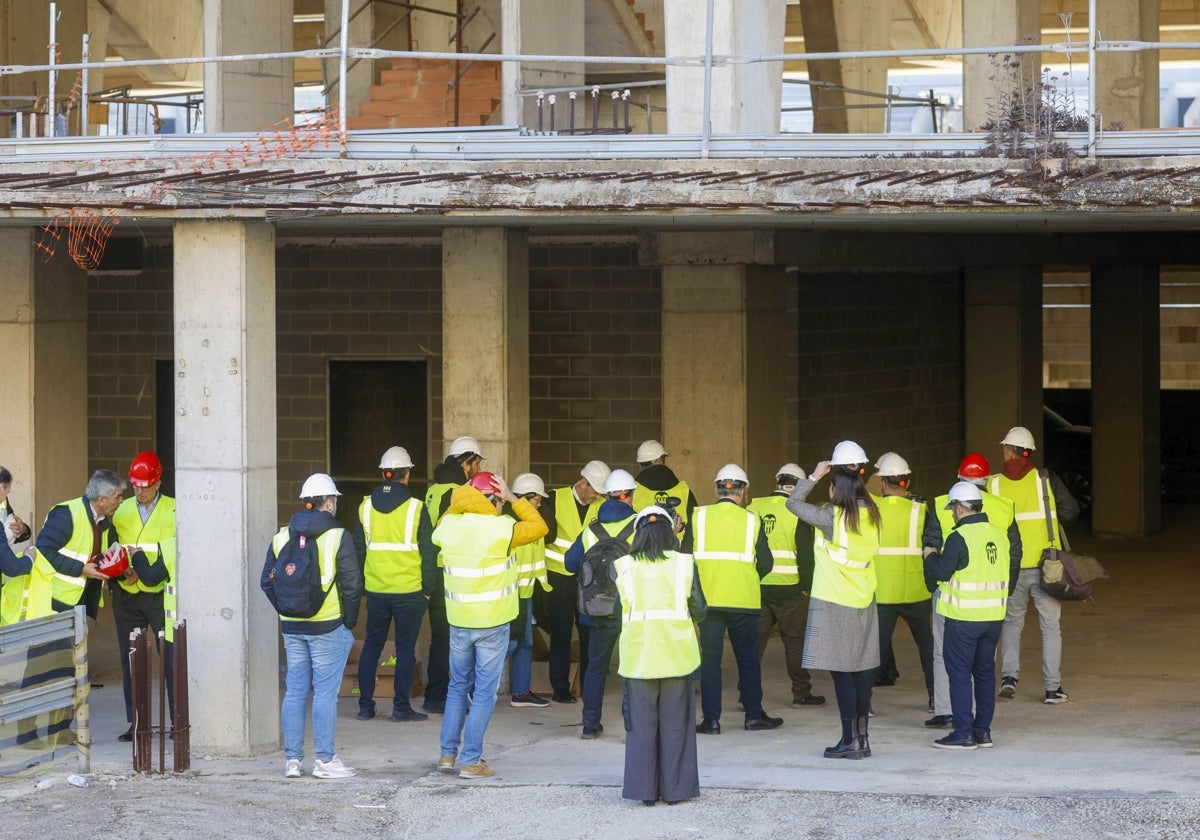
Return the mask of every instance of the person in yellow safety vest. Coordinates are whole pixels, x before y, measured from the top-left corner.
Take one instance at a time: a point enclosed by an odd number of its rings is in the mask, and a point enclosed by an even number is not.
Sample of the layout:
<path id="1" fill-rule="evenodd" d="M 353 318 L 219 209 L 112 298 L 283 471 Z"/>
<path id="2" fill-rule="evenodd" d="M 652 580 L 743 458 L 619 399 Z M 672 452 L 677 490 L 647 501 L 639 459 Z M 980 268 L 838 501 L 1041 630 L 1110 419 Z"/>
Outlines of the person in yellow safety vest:
<path id="1" fill-rule="evenodd" d="M 991 728 L 995 706 L 995 656 L 1009 596 L 1017 584 L 1008 562 L 1009 546 L 1005 530 L 989 521 L 978 486 L 963 480 L 950 489 L 947 504 L 957 522 L 940 553 L 931 547 L 924 548 L 924 563 L 929 577 L 944 582 L 936 608 L 945 620 L 944 658 L 949 681 L 954 731 L 932 743 L 936 748 L 963 750 L 992 747 Z"/>
<path id="2" fill-rule="evenodd" d="M 695 718 L 695 694 L 692 681 L 701 660 L 693 622 L 703 618 L 705 607 L 692 557 L 680 551 L 673 514 L 658 506 L 649 506 L 638 514 L 630 553 L 614 562 L 622 623 L 619 672 L 624 679 L 627 701 L 624 775 L 622 797 L 653 806 L 660 798 L 670 804 L 700 796 L 696 736 L 692 723 Z"/>
<path id="3" fill-rule="evenodd" d="M 336 755 L 335 736 L 338 691 L 354 638 L 352 630 L 357 622 L 362 592 L 362 577 L 352 535 L 341 527 L 336 518 L 339 490 L 327 474 L 317 473 L 307 477 L 298 495 L 305 506 L 276 534 L 268 548 L 259 584 L 279 615 L 287 665 L 286 686 L 281 715 L 285 756 L 285 778 L 301 778 L 307 705 L 311 695 L 315 758 L 312 776 L 323 779 L 338 779 L 357 775 Z M 297 586 L 287 581 L 298 569 L 294 560 L 279 566 L 279 559 L 307 549 L 315 542 L 323 597 L 315 613 L 305 617 L 286 614 L 279 600 L 281 591 L 291 598 Z"/>
<path id="4" fill-rule="evenodd" d="M 554 489 L 551 493 L 552 502 L 544 512 L 549 529 L 546 553 L 550 589 L 541 599 L 538 619 L 549 636 L 548 670 L 553 700 L 560 703 L 576 703 L 577 699 L 572 691 L 570 670 L 572 634 L 577 630 L 580 680 L 587 671 L 590 627 L 581 621 L 578 611 L 578 579 L 565 567 L 565 555 L 582 532 L 597 517 L 610 469 L 603 461 L 590 461 L 582 468 L 579 479 L 572 486 Z"/>
<path id="5" fill-rule="evenodd" d="M 998 695 L 1003 698 L 1015 697 L 1020 670 L 1020 641 L 1029 600 L 1032 595 L 1041 626 L 1044 703 L 1052 705 L 1067 702 L 1068 696 L 1061 686 L 1061 603 L 1041 589 L 1038 565 L 1044 550 L 1049 547 L 1061 548 L 1060 523 L 1074 521 L 1079 515 L 1078 504 L 1058 478 L 1047 470 L 1035 468 L 1031 456 L 1036 447 L 1033 436 L 1025 427 L 1011 428 L 1001 443 L 1004 465 L 1002 471 L 989 479 L 987 489 L 993 494 L 1013 501 L 1022 547 L 1021 570 L 1015 590 L 1007 605 L 1008 610 L 1001 636 L 1001 662 L 1002 680 Z"/>
<path id="6" fill-rule="evenodd" d="M 6 468 L 0 465 L 0 524 L 4 525 L 6 539 L 14 550 L 17 544 L 27 541 L 31 535 L 31 528 L 15 512 L 9 497 L 13 480 L 12 473 Z"/>
<path id="7" fill-rule="evenodd" d="M 511 693 L 510 706 L 516 708 L 546 708 L 550 701 L 531 691 L 532 669 L 533 616 L 532 599 L 539 585 L 542 591 L 550 591 L 547 570 L 545 537 L 514 550 L 518 579 L 518 616 L 511 622 L 509 647 Z M 543 480 L 535 473 L 521 473 L 514 478 L 511 489 L 514 495 L 529 502 L 545 520 L 541 509 L 543 499 L 548 498 Z M 506 507 L 505 514 L 511 514 L 511 507 Z"/>
<path id="8" fill-rule="evenodd" d="M 1020 568 L 1021 550 L 1020 532 L 1016 524 L 1012 502 L 992 494 L 983 489 L 991 470 L 986 457 L 978 453 L 969 453 L 961 461 L 957 471 L 957 481 L 967 481 L 980 488 L 984 512 L 991 523 L 1005 531 L 1009 542 L 1009 559 L 1012 575 L 1016 576 Z M 936 611 L 936 603 L 940 596 L 939 580 L 925 577 L 926 588 L 933 594 L 934 605 L 933 626 L 934 701 L 933 716 L 924 723 L 927 727 L 948 728 L 952 722 L 948 679 L 943 659 L 944 617 Z M 942 494 L 933 501 L 933 515 L 927 516 L 922 542 L 924 547 L 941 551 L 945 538 L 954 528 L 955 522 L 952 512 L 947 509 L 948 494 Z"/>
<path id="9" fill-rule="evenodd" d="M 356 555 L 363 559 L 363 576 L 366 595 L 366 630 L 357 670 L 359 693 L 357 720 L 370 720 L 376 716 L 375 692 L 378 663 L 391 626 L 395 624 L 393 692 L 391 720 L 395 722 L 426 721 L 429 715 L 413 710 L 410 700 L 416 664 L 415 649 L 422 622 L 439 573 L 436 566 L 437 551 L 431 540 L 433 528 L 425 505 L 410 493 L 409 480 L 414 463 L 405 448 L 393 445 L 382 454 L 379 466 L 383 479 L 360 504 L 354 534 Z"/>
<path id="10" fill-rule="evenodd" d="M 31 533 L 30 527 L 15 513 L 9 497 L 13 480 L 11 472 L 6 467 L 0 467 L 0 523 L 3 523 L 5 541 L 9 548 L 8 554 L 12 554 L 11 563 L 5 552 L 0 552 L 0 565 L 12 571 L 5 571 L 0 567 L 0 626 L 15 621 L 20 612 L 28 590 L 19 582 L 13 585 L 10 594 L 5 585 L 9 579 L 26 576 L 32 563 L 30 558 L 18 552 L 18 545 L 29 540 Z"/>
<path id="11" fill-rule="evenodd" d="M 882 523 L 877 505 L 866 490 L 864 478 L 870 461 L 861 446 L 852 441 L 842 441 L 835 446 L 831 459 L 819 463 L 809 478 L 798 481 L 786 507 L 814 529 L 814 576 L 805 641 L 804 667 L 831 671 L 843 731 L 837 744 L 825 749 L 826 759 L 861 759 L 871 756 L 868 728 L 871 690 L 879 659 L 875 562 Z M 806 500 L 818 481 L 831 474 L 830 506 L 812 504 Z"/>
<path id="12" fill-rule="evenodd" d="M 435 590 L 431 593 L 428 605 L 430 639 L 427 654 L 427 681 L 422 708 L 426 713 L 443 714 L 449 677 L 449 631 L 446 616 L 442 576 L 440 570 L 435 576 Z M 452 440 L 446 459 L 434 469 L 433 482 L 426 491 L 425 506 L 432 525 L 436 526 L 448 508 L 453 489 L 464 484 L 480 471 L 484 457 L 476 438 L 464 436 Z M 436 561 L 437 569 L 441 568 L 440 554 Z"/>
<path id="13" fill-rule="evenodd" d="M 683 545 L 684 551 L 694 556 L 708 611 L 700 624 L 702 721 L 696 727 L 699 734 L 720 734 L 722 680 L 721 663 L 725 638 L 728 634 L 737 666 L 738 679 L 745 716 L 744 727 L 748 730 L 767 730 L 782 726 L 782 718 L 771 717 L 763 710 L 758 625 L 761 602 L 760 580 L 770 574 L 774 563 L 768 539 L 756 514 L 744 509 L 748 499 L 748 478 L 740 466 L 729 464 L 719 470 L 715 479 L 716 503 L 695 508 Z"/>
<path id="14" fill-rule="evenodd" d="M 175 537 L 175 499 L 161 494 L 163 464 L 153 451 L 143 451 L 131 461 L 128 473 L 135 497 L 125 499 L 112 517 L 119 541 L 126 547 L 142 549 L 151 565 L 156 561 L 159 542 Z M 127 729 L 117 740 L 127 742 L 133 739 L 133 716 L 130 671 L 130 635 L 136 628 L 150 628 L 156 645 L 159 633 L 164 630 L 163 590 L 166 584 L 165 578 L 152 583 L 139 577 L 135 568 L 130 565 L 123 577 L 109 580 L 109 584 L 121 666 Z M 172 668 L 167 668 L 167 689 L 172 709 L 174 688 Z"/>
<path id="15" fill-rule="evenodd" d="M 604 730 L 601 722 L 604 691 L 613 653 L 621 631 L 620 613 L 612 616 L 580 616 L 580 622 L 588 627 L 586 665 L 582 680 L 582 740 L 595 740 Z M 606 500 L 600 506 L 597 516 L 579 536 L 568 550 L 565 561 L 568 572 L 574 575 L 579 574 L 585 553 L 603 539 L 624 537 L 632 542 L 634 510 L 629 503 L 636 486 L 632 475 L 623 469 L 611 470 L 604 486 Z"/>
<path id="16" fill-rule="evenodd" d="M 875 561 L 877 583 L 876 596 L 879 621 L 881 668 L 873 684 L 881 686 L 893 685 L 899 675 L 892 650 L 892 639 L 897 621 L 902 618 L 908 626 L 918 651 L 931 713 L 934 701 L 933 644 L 931 624 L 932 604 L 924 579 L 922 559 L 922 540 L 927 512 L 927 502 L 911 494 L 912 474 L 907 461 L 893 451 L 882 455 L 875 466 L 882 483 L 882 496 L 873 497 L 881 516 L 880 546 Z"/>
<path id="17" fill-rule="evenodd" d="M 758 622 L 759 658 L 761 662 L 773 630 L 778 626 L 793 694 L 792 708 L 824 705 L 825 696 L 813 694 L 811 673 L 802 666 L 804 636 L 813 571 L 813 531 L 811 526 L 802 522 L 786 508 L 786 502 L 798 479 L 806 474 L 796 463 L 787 463 L 776 473 L 777 487 L 772 494 L 753 499 L 747 507 L 759 517 L 774 559 L 773 569 L 761 582 L 762 604 Z"/>
<path id="18" fill-rule="evenodd" d="M 469 484 L 453 490 L 449 509 L 434 531 L 433 540 L 442 550 L 446 602 L 451 642 L 451 678 L 440 736 L 438 771 L 453 774 L 457 760 L 459 778 L 476 779 L 495 774 L 483 758 L 483 738 L 495 704 L 496 693 L 509 644 L 509 625 L 519 612 L 517 564 L 512 551 L 546 536 L 548 527 L 529 500 L 516 498 L 500 476 L 484 471 L 473 476 Z M 504 502 L 509 502 L 520 521 L 500 515 Z M 467 716 L 467 690 L 474 684 L 473 704 Z"/>
<path id="19" fill-rule="evenodd" d="M 676 515 L 680 516 L 686 525 L 697 505 L 696 497 L 686 482 L 678 478 L 665 462 L 669 454 L 658 440 L 647 440 L 638 446 L 636 457 L 640 470 L 635 478 L 638 485 L 634 493 L 633 506 L 637 511 L 651 504 L 663 506 L 675 510 Z M 669 499 L 678 500 L 672 504 Z"/>

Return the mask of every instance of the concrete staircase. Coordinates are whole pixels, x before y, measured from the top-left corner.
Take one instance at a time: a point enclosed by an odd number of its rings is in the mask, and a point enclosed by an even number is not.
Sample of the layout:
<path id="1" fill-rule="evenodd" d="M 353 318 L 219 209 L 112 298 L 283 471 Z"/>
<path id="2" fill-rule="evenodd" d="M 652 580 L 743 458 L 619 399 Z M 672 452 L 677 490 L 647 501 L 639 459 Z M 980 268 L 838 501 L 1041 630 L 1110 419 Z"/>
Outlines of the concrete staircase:
<path id="1" fill-rule="evenodd" d="M 633 12 L 638 25 L 644 34 L 647 41 L 653 45 L 655 38 L 655 32 L 646 28 L 647 24 L 646 13 L 637 10 L 637 0 L 626 0 L 627 4 Z"/>
<path id="2" fill-rule="evenodd" d="M 446 127 L 455 125 L 455 93 L 447 86 L 455 79 L 455 63 L 451 60 L 394 59 L 392 69 L 381 72 L 381 84 L 372 86 L 369 100 L 359 104 L 358 117 L 348 117 L 347 124 L 350 130 L 364 129 Z M 476 126 L 488 124 L 500 103 L 500 64 L 491 62 L 478 62 L 472 65 L 460 81 L 459 126 Z"/>

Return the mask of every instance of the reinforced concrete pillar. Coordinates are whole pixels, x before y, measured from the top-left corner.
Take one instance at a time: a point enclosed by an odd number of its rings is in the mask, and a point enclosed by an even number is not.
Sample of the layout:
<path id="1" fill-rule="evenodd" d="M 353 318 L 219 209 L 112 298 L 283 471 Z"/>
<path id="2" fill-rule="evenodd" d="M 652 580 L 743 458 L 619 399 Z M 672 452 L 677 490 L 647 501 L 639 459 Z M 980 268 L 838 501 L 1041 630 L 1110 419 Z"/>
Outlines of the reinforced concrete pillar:
<path id="1" fill-rule="evenodd" d="M 693 233 L 658 234 L 642 240 L 640 263 L 662 265 L 662 334 L 663 442 L 671 454 L 670 464 L 677 473 L 691 483 L 701 504 L 712 502 L 711 483 L 721 465 L 737 462 L 747 470 L 754 496 L 771 490 L 774 472 L 785 457 L 786 414 L 782 389 L 784 383 L 786 320 L 784 267 L 755 264 L 770 261 L 769 241 L 750 230 L 714 235 Z"/>
<path id="2" fill-rule="evenodd" d="M 277 489 L 275 244 L 273 227 L 265 222 L 185 221 L 174 227 L 174 316 L 176 445 L 179 559 L 179 608 L 196 643 L 189 653 L 192 741 L 197 747 L 214 753 L 244 755 L 274 751 L 280 744 L 280 692 L 277 615 L 258 586 L 262 565 L 277 522 Z"/>
<path id="3" fill-rule="evenodd" d="M 1021 425 L 1029 429 L 1042 450 L 1042 280 L 1040 266 L 968 268 L 964 270 L 964 433 L 967 452 L 980 452 L 988 458 L 996 472 L 1000 466 L 1000 441 L 1011 426 Z"/>
<path id="4" fill-rule="evenodd" d="M 1041 43 L 1041 0 L 962 0 L 963 47 L 996 46 L 1001 47 L 1032 42 Z M 1007 77 L 997 69 L 999 58 L 986 55 L 970 55 L 964 57 L 963 71 L 964 103 L 963 129 L 970 131 L 979 128 L 993 116 L 989 110 L 998 97 L 997 80 Z M 1034 53 L 1021 60 L 1021 85 L 1037 86 L 1041 70 L 1040 58 Z M 1075 26 L 1084 22 L 1076 20 Z"/>
<path id="5" fill-rule="evenodd" d="M 736 63 L 712 68 L 711 106 L 710 117 L 712 134 L 779 134 L 780 114 L 782 87 L 782 66 L 776 63 Z M 779 54 L 783 53 L 786 10 L 784 0 L 714 0 L 713 54 Z M 704 66 L 672 66 L 666 68 L 667 96 L 667 130 L 673 134 L 699 134 L 703 131 L 704 87 Z M 706 51 L 707 4 L 697 1 L 689 3 L 669 2 L 664 4 L 666 38 L 665 47 L 667 56 L 702 56 Z"/>
<path id="6" fill-rule="evenodd" d="M 1103 52 L 1097 58 L 1097 108 L 1103 128 L 1117 121 L 1126 129 L 1159 128 L 1159 51 L 1140 51 L 1136 52 Z M 1159 41 L 1159 0 L 1126 0 L 1118 3 L 1097 3 L 1097 22 L 1103 40 L 1128 40 Z"/>
<path id="7" fill-rule="evenodd" d="M 294 75 L 292 59 L 211 63 L 204 66 L 204 119 L 206 132 L 258 132 L 294 116 Z M 205 56 L 290 52 L 293 47 L 293 0 L 203 0 L 203 42 Z"/>
<path id="8" fill-rule="evenodd" d="M 1093 266 L 1091 275 L 1092 395 L 1092 474 L 1093 492 L 1092 523 L 1093 533 L 1126 536 L 1144 536 L 1161 531 L 1160 309 L 1159 266 L 1137 265 L 1133 266 Z"/>
<path id="9" fill-rule="evenodd" d="M 446 228 L 443 233 L 443 325 L 442 348 L 443 438 L 448 442 L 464 434 L 477 438 L 486 457 L 485 468 L 509 479 L 529 466 L 529 263 L 527 230 L 502 228 Z"/>
<path id="10" fill-rule="evenodd" d="M 886 110 L 882 98 L 844 92 L 843 88 L 886 94 L 888 58 L 814 61 L 809 64 L 810 79 L 828 86 L 812 87 L 814 110 L 814 133 L 878 133 L 884 131 Z M 806 52 L 841 52 L 888 49 L 890 45 L 890 0 L 800 0 Z"/>
<path id="11" fill-rule="evenodd" d="M 501 14 L 501 40 L 503 52 L 530 55 L 581 55 L 585 54 L 585 0 L 500 0 Z M 502 66 L 502 115 L 504 124 L 537 127 L 536 97 L 521 97 L 520 91 L 578 85 L 581 91 L 584 83 L 584 65 L 504 62 Z M 576 105 L 579 124 L 591 124 L 591 108 L 590 93 L 586 96 L 581 93 Z M 567 94 L 559 93 L 559 114 L 567 114 Z M 611 113 L 611 100 L 605 99 L 601 105 L 601 117 Z"/>
<path id="12" fill-rule="evenodd" d="M 51 505 L 82 495 L 88 476 L 87 276 L 66 254 L 65 244 L 49 262 L 34 246 L 38 233 L 26 228 L 0 228 L 0 328 L 0 346 L 4 347 L 5 409 L 0 414 L 0 438 L 6 442 L 2 463 L 14 476 L 10 499 L 14 510 L 37 533 Z"/>

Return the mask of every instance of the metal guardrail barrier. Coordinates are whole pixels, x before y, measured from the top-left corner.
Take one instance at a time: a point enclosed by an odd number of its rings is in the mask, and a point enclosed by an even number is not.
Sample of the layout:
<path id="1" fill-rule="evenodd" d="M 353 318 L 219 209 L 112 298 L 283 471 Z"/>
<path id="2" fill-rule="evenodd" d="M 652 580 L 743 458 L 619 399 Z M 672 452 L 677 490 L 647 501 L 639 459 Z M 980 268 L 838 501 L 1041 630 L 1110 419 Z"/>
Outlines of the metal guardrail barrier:
<path id="1" fill-rule="evenodd" d="M 58 759 L 58 748 L 73 745 L 78 756 L 78 770 L 82 773 L 90 772 L 91 738 L 88 700 L 90 692 L 88 669 L 85 609 L 79 606 L 71 611 L 0 627 L 0 729 L 5 749 L 0 750 L 0 776 L 20 772 L 44 759 Z M 75 732 L 69 728 L 74 719 Z M 43 715 L 49 721 L 42 726 Z M 15 727 L 16 735 L 8 734 Z"/>

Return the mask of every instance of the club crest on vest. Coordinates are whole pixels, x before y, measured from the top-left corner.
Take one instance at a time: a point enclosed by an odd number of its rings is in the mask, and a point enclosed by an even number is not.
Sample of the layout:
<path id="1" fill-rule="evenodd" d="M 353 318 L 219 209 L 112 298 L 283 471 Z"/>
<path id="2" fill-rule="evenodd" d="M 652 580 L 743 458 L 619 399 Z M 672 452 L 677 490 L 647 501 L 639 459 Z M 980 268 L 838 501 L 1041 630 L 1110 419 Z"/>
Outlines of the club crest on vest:
<path id="1" fill-rule="evenodd" d="M 287 576 L 291 576 L 296 572 L 296 567 L 294 563 L 288 563 L 286 566 L 284 571 Z"/>
<path id="2" fill-rule="evenodd" d="M 765 533 L 768 537 L 772 534 L 776 526 L 777 519 L 774 513 L 767 513 L 761 517 L 762 526 Z"/>
<path id="3" fill-rule="evenodd" d="M 985 549 L 988 562 L 993 565 L 996 564 L 998 557 L 998 547 L 995 542 L 989 541 L 986 545 Z"/>

